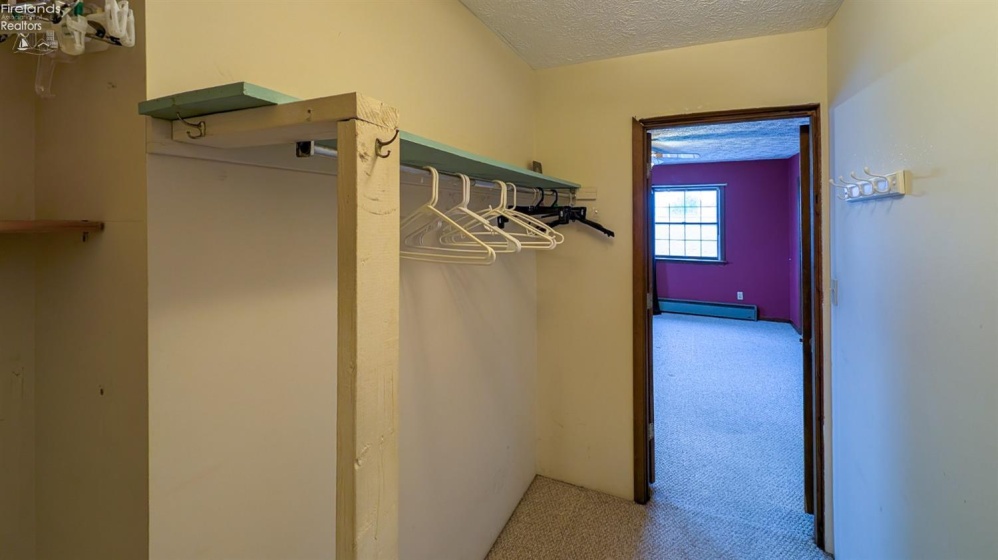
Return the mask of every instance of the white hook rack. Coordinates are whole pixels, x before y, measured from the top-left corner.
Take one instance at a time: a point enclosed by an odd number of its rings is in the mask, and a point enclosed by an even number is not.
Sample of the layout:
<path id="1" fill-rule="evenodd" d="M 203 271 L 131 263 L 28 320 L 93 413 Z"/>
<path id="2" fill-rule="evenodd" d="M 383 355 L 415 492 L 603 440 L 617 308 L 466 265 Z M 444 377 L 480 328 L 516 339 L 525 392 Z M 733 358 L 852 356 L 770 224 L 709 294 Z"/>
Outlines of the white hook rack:
<path id="1" fill-rule="evenodd" d="M 908 191 L 907 171 L 902 170 L 886 175 L 881 175 L 871 172 L 869 167 L 864 167 L 865 178 L 858 177 L 855 172 L 850 172 L 850 176 L 854 181 L 848 182 L 840 175 L 837 180 L 833 179 L 829 180 L 830 185 L 836 189 L 836 198 L 850 202 L 888 198 L 898 198 L 904 196 Z"/>

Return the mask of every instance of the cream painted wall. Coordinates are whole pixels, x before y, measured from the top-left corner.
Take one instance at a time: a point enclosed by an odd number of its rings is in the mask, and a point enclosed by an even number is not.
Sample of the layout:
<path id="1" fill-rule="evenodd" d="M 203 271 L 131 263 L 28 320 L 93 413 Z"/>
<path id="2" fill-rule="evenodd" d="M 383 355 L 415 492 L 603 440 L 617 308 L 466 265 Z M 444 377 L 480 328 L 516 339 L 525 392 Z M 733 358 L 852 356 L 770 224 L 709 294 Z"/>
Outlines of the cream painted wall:
<path id="1" fill-rule="evenodd" d="M 34 240 L 29 236 L 1 236 L 0 241 L 0 558 L 17 560 L 33 558 L 35 532 L 34 467 L 34 407 L 35 359 L 34 351 L 35 259 Z M 34 116 L 35 98 L 33 90 L 34 59 L 1 52 L 0 57 L 0 115 L 8 132 L 0 136 L 0 220 L 31 219 L 34 214 Z"/>
<path id="2" fill-rule="evenodd" d="M 135 114 L 135 106 L 145 95 L 145 55 L 142 43 L 142 2 L 131 2 L 138 11 L 138 46 L 83 56 L 72 64 L 58 66 L 54 81 L 55 98 L 36 102 L 35 214 L 38 219 L 89 219 L 106 221 L 107 229 L 83 244 L 77 235 L 48 235 L 37 238 L 36 291 L 36 412 L 37 556 L 39 560 L 134 558 L 144 556 L 147 548 L 147 420 L 145 183 L 144 124 Z M 31 89 L 31 80 L 21 86 Z"/>
<path id="3" fill-rule="evenodd" d="M 335 478 L 336 192 L 333 161 L 318 160 L 304 170 L 286 147 L 257 150 L 253 159 L 282 169 L 149 155 L 151 516 L 150 557 L 155 558 L 326 558 L 333 554 Z M 534 403 L 536 367 L 536 270 L 533 255 L 518 255 L 486 268 L 403 262 L 401 303 L 400 448 L 400 548 L 404 559 L 483 558 L 534 476 Z M 430 195 L 419 175 L 403 174 L 404 211 L 410 211 Z"/>
<path id="4" fill-rule="evenodd" d="M 627 498 L 633 497 L 631 286 L 631 118 L 810 103 L 826 104 L 826 55 L 825 30 L 698 46 L 539 71 L 539 98 L 535 126 L 538 160 L 543 162 L 546 171 L 598 189 L 598 200 L 589 205 L 599 211 L 597 219 L 620 234 L 611 240 L 579 228 L 569 232 L 569 240 L 557 251 L 539 258 L 539 347 L 560 350 L 541 354 L 539 367 L 538 438 L 538 473 Z"/>
<path id="5" fill-rule="evenodd" d="M 354 91 L 363 92 L 400 109 L 403 130 L 525 167 L 533 153 L 534 72 L 457 0 L 362 0 L 286 1 L 270 3 L 229 0 L 149 0 L 148 91 L 150 98 L 232 82 L 247 81 L 304 99 Z"/>
<path id="6" fill-rule="evenodd" d="M 259 157 L 287 169 L 311 168 L 316 174 L 149 156 L 150 224 L 150 302 L 151 558 L 217 558 L 253 550 L 265 558 L 330 558 L 332 549 L 335 421 L 335 251 L 335 185 L 325 171 L 287 158 L 289 146 Z M 359 90 L 400 108 L 405 130 L 523 166 L 533 155 L 534 73 L 456 0 L 393 2 L 283 2 L 281 11 L 263 3 L 149 1 L 149 97 L 236 81 L 248 81 L 302 98 Z M 523 255 L 480 269 L 403 262 L 402 283 L 400 410 L 400 546 L 405 560 L 484 557 L 535 473 L 536 269 L 534 256 Z M 427 193 L 417 187 L 402 187 L 407 208 Z M 205 56 L 205 37 L 211 37 L 211 56 Z M 216 259 L 224 259 L 226 270 L 217 270 Z"/>
<path id="7" fill-rule="evenodd" d="M 922 2 L 915 10 L 903 2 L 846 2 L 829 27 L 829 88 L 832 134 L 832 172 L 843 175 L 867 165 L 880 172 L 910 169 L 912 194 L 900 200 L 834 205 L 833 273 L 838 279 L 838 304 L 834 306 L 835 526 L 838 558 L 993 558 L 998 556 L 998 349 L 998 195 L 993 183 L 998 173 L 998 6 L 993 2 Z"/>
<path id="8" fill-rule="evenodd" d="M 528 252 L 503 256 L 489 267 L 433 264 L 403 260 L 401 275 L 400 472 L 401 492 L 400 509 L 402 558 L 408 560 L 466 559 L 484 558 L 536 474 L 535 415 L 537 340 L 536 257 Z M 403 172 L 403 215 L 429 198 L 429 189 L 412 185 L 419 176 Z M 447 207 L 459 191 L 443 192 L 440 207 Z M 473 209 L 489 205 L 475 198 Z"/>
<path id="9" fill-rule="evenodd" d="M 333 178 L 321 175 L 161 156 L 148 156 L 149 228 L 150 559 L 286 558 L 330 558 L 334 557 L 336 381 L 336 210 Z M 291 148 L 283 152 L 290 166 L 295 164 Z"/>

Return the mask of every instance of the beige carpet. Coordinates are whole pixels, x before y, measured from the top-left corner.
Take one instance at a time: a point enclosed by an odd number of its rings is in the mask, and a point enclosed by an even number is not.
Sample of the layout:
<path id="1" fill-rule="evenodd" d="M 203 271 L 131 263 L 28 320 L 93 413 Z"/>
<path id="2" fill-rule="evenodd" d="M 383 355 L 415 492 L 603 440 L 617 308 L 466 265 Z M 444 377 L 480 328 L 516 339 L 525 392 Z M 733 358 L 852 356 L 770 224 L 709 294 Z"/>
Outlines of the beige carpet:
<path id="1" fill-rule="evenodd" d="M 540 477 L 535 480 L 487 557 L 492 560 L 764 559 L 769 560 L 825 559 L 811 540 L 813 518 L 803 512 L 802 384 L 799 336 L 786 324 L 668 315 L 655 316 L 656 474 L 652 501 L 646 506 Z"/>
<path id="2" fill-rule="evenodd" d="M 646 507 L 611 496 L 538 476 L 530 487 L 488 555 L 487 560 L 567 559 L 652 558 L 640 553 L 649 517 Z"/>
<path id="3" fill-rule="evenodd" d="M 569 560 L 768 559 L 822 559 L 829 558 L 809 543 L 753 524 L 653 501 L 647 506 L 538 476 L 529 489 L 485 560 Z"/>

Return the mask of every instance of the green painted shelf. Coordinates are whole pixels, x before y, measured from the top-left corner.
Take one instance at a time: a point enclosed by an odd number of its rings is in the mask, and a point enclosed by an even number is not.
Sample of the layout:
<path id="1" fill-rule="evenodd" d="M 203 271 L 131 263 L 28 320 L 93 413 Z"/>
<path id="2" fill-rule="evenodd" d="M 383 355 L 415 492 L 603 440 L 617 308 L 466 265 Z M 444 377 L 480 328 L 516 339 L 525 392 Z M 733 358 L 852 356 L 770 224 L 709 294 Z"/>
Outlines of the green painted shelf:
<path id="1" fill-rule="evenodd" d="M 462 150 L 406 132 L 400 131 L 401 164 L 409 166 L 420 167 L 432 166 L 443 172 L 462 173 L 476 179 L 489 181 L 498 179 L 521 186 L 548 189 L 579 189 L 579 184 L 534 172 L 530 170 Z M 184 119 L 205 115 L 298 101 L 296 98 L 246 82 L 239 82 L 225 85 L 182 93 L 146 101 L 139 104 L 139 114 L 176 121 L 178 112 Z M 335 149 L 335 139 L 318 143 Z"/>
<path id="2" fill-rule="evenodd" d="M 182 118 L 186 118 L 298 101 L 296 98 L 246 82 L 238 82 L 230 84 L 186 92 L 141 102 L 139 106 L 139 114 L 162 119 L 176 120 L 178 112 Z"/>

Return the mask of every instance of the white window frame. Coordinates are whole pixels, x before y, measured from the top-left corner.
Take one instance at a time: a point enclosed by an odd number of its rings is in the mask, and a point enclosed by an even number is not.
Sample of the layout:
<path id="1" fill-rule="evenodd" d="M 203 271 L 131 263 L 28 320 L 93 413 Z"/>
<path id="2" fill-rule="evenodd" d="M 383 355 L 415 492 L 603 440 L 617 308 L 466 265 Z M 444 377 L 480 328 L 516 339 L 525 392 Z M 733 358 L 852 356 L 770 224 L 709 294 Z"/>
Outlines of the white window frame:
<path id="1" fill-rule="evenodd" d="M 724 188 L 727 184 L 704 184 L 702 185 L 653 185 L 651 206 L 652 214 L 652 249 L 655 260 L 703 263 L 724 263 L 724 240 L 725 236 L 724 213 Z M 662 255 L 658 253 L 656 249 L 655 227 L 661 225 L 716 225 L 718 233 L 717 244 L 717 257 L 683 256 Z M 716 222 L 681 222 L 659 221 L 656 208 L 655 194 L 659 192 L 694 191 L 705 191 L 712 190 L 717 191 L 717 217 Z"/>

